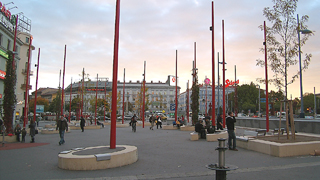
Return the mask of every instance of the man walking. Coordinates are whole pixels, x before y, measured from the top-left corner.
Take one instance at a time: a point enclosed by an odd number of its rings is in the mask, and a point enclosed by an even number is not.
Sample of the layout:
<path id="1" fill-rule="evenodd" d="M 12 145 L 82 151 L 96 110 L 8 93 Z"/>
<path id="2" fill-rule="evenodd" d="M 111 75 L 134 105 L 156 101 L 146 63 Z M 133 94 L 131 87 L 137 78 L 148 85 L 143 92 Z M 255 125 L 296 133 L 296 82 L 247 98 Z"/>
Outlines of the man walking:
<path id="1" fill-rule="evenodd" d="M 226 121 L 228 132 L 228 140 L 229 150 L 239 151 L 236 148 L 236 138 L 234 130 L 234 125 L 236 122 L 236 120 L 234 116 L 233 112 L 228 112 L 228 117 L 227 115 Z M 232 143 L 232 147 L 231 145 Z"/>
<path id="2" fill-rule="evenodd" d="M 80 121 L 80 125 L 82 132 L 84 132 L 85 120 L 83 116 L 81 116 Z"/>
<path id="3" fill-rule="evenodd" d="M 152 114 L 149 120 L 151 124 L 150 130 L 153 130 L 155 120 L 155 116 L 152 115 L 154 114 Z"/>
<path id="4" fill-rule="evenodd" d="M 65 143 L 64 136 L 65 131 L 68 131 L 68 125 L 66 120 L 62 115 L 61 117 L 57 124 L 56 130 L 60 129 L 59 130 L 60 139 L 59 144 L 60 145 Z"/>

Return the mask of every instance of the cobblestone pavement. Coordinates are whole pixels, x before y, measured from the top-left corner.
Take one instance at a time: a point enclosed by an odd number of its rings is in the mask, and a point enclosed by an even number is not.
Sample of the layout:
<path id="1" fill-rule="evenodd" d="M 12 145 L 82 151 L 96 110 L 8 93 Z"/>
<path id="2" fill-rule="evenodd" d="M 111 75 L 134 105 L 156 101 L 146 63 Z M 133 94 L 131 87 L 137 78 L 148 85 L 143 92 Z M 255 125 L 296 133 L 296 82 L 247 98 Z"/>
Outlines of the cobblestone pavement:
<path id="1" fill-rule="evenodd" d="M 215 171 L 207 169 L 205 166 L 213 163 L 218 163 L 218 152 L 214 149 L 218 146 L 218 142 L 208 142 L 204 140 L 194 141 L 190 141 L 189 131 L 155 129 L 150 131 L 148 127 L 137 126 L 137 132 L 133 133 L 130 127 L 116 129 L 117 136 L 116 140 L 116 144 L 121 145 L 132 145 L 137 147 L 139 158 L 136 163 L 122 167 L 104 170 L 88 171 L 73 171 L 63 170 L 58 168 L 58 153 L 65 150 L 80 147 L 88 147 L 105 145 L 109 145 L 110 137 L 110 126 L 105 126 L 105 129 L 93 130 L 86 130 L 82 133 L 81 130 L 75 130 L 65 134 L 66 144 L 59 146 L 59 134 L 38 134 L 35 139 L 37 143 L 48 143 L 50 144 L 40 146 L 0 151 L 0 180 L 15 179 L 67 179 L 80 180 L 84 179 L 88 180 L 139 179 L 155 179 L 198 180 L 215 179 Z M 238 148 L 240 151 L 226 151 L 226 164 L 238 166 L 237 170 L 227 172 L 227 179 L 287 179 L 293 180 L 304 179 L 320 179 L 320 157 L 314 156 L 306 156 L 279 158 L 256 152 Z M 30 142 L 30 137 L 26 136 L 26 142 Z"/>

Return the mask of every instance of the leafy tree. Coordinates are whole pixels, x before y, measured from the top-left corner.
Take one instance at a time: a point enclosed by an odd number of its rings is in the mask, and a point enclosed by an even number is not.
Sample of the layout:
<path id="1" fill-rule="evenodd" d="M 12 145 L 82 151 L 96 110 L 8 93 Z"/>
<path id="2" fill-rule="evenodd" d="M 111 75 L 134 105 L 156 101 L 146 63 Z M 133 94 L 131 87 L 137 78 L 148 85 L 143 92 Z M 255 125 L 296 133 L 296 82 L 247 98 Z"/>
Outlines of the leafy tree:
<path id="1" fill-rule="evenodd" d="M 61 113 L 61 92 L 60 88 L 59 88 L 56 98 L 52 100 L 52 101 L 49 106 L 49 109 L 47 109 L 51 112 L 57 113 L 56 114 L 56 118 L 57 120 Z"/>
<path id="2" fill-rule="evenodd" d="M 44 112 L 47 112 L 49 107 L 49 101 L 46 99 L 41 97 L 37 97 L 37 105 L 44 105 Z M 31 99 L 29 102 L 29 112 L 34 112 L 34 105 L 35 99 Z"/>
<path id="3" fill-rule="evenodd" d="M 99 98 L 98 100 L 97 98 L 97 115 L 103 115 L 104 113 L 104 108 L 105 106 L 107 113 L 109 110 L 109 105 L 105 99 L 103 99 Z M 96 101 L 94 97 L 93 99 L 90 100 L 90 111 L 95 112 L 95 105 Z"/>
<path id="4" fill-rule="evenodd" d="M 4 81 L 4 98 L 3 102 L 4 116 L 4 124 L 6 128 L 6 133 L 12 133 L 13 131 L 12 124 L 14 109 L 14 107 L 16 103 L 15 87 L 16 85 L 16 72 L 13 66 L 13 53 L 10 51 L 7 52 L 9 56 L 6 65 L 6 73 Z"/>
<path id="5" fill-rule="evenodd" d="M 303 97 L 304 107 L 304 111 L 306 112 L 310 112 L 314 111 L 314 94 L 310 93 L 306 93 L 306 95 L 305 93 Z M 320 98 L 318 97 L 316 97 L 316 103 Z M 309 111 L 306 110 L 309 109 Z M 299 109 L 301 106 L 300 104 L 300 106 Z"/>
<path id="6" fill-rule="evenodd" d="M 306 29 L 307 27 L 306 23 L 309 17 L 306 15 L 302 16 L 299 22 L 299 28 L 298 26 L 295 12 L 296 12 L 298 0 L 272 0 L 275 6 L 269 7 L 264 8 L 263 13 L 267 20 L 271 22 L 271 26 L 266 28 L 267 40 L 267 44 L 268 64 L 271 68 L 274 73 L 273 78 L 271 78 L 267 81 L 274 84 L 280 91 L 284 86 L 285 90 L 284 99 L 287 99 L 287 86 L 295 81 L 299 76 L 299 72 L 292 73 L 292 78 L 288 81 L 288 68 L 297 64 L 298 62 L 299 45 L 298 42 L 298 35 L 297 30 L 302 29 Z M 310 54 L 305 54 L 302 60 L 303 61 L 302 66 L 303 64 L 302 70 L 307 69 L 310 63 L 312 55 Z M 311 34 L 307 34 L 301 38 L 301 47 L 305 44 Z M 256 64 L 259 66 L 264 67 L 266 61 L 258 59 Z M 258 78 L 257 80 L 261 82 L 265 82 L 265 79 Z M 259 26 L 260 30 L 264 30 L 264 26 Z M 261 48 L 260 51 L 264 52 L 264 48 Z"/>
<path id="7" fill-rule="evenodd" d="M 196 77 L 191 89 L 192 89 L 191 100 L 192 119 L 192 124 L 195 125 L 198 120 L 199 108 L 199 87 L 197 77 Z"/>

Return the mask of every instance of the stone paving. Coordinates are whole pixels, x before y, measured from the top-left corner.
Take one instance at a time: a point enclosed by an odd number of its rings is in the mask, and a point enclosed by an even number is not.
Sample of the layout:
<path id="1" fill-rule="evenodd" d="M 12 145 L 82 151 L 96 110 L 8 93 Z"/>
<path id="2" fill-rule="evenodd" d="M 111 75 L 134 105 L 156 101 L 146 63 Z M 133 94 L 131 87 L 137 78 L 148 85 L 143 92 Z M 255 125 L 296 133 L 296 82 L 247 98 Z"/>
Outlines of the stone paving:
<path id="1" fill-rule="evenodd" d="M 218 146 L 218 142 L 208 142 L 203 139 L 196 141 L 190 141 L 190 131 L 155 129 L 151 131 L 147 125 L 143 128 L 137 125 L 137 133 L 131 132 L 131 127 L 125 128 L 117 128 L 116 133 L 117 133 L 116 144 L 121 145 L 132 145 L 137 147 L 139 158 L 136 163 L 126 166 L 104 170 L 88 171 L 73 171 L 63 170 L 58 168 L 58 153 L 62 151 L 69 150 L 73 148 L 109 145 L 110 139 L 110 126 L 106 126 L 102 129 L 80 131 L 82 130 L 74 130 L 70 133 L 65 134 L 66 144 L 59 146 L 59 134 L 37 134 L 35 140 L 38 143 L 48 143 L 50 144 L 35 147 L 0 150 L 0 179 L 65 179 L 109 180 L 110 179 L 153 179 L 198 180 L 215 179 L 215 171 L 209 170 L 204 166 L 214 163 L 218 163 L 218 152 L 214 150 Z M 238 170 L 227 172 L 227 179 L 267 179 L 288 179 L 292 180 L 299 179 L 320 179 L 320 156 L 305 156 L 281 158 L 239 148 L 239 151 L 226 151 L 226 164 L 238 166 Z M 30 142 L 30 137 L 26 136 L 26 142 Z M 40 126 L 44 126 L 43 122 Z"/>

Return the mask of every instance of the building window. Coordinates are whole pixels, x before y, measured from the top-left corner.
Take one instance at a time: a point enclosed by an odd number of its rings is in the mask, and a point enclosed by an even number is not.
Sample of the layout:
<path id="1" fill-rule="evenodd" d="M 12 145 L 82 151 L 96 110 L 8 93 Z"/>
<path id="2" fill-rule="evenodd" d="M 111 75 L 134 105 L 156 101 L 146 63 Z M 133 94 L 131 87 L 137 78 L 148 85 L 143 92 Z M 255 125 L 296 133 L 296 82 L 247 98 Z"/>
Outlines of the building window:
<path id="1" fill-rule="evenodd" d="M 10 50 L 11 42 L 8 38 L 7 50 Z"/>
<path id="2" fill-rule="evenodd" d="M 0 45 L 2 45 L 2 42 L 3 36 L 4 35 L 0 34 Z"/>
<path id="3" fill-rule="evenodd" d="M 29 37 L 26 37 L 26 43 L 29 43 Z"/>

